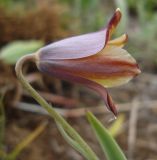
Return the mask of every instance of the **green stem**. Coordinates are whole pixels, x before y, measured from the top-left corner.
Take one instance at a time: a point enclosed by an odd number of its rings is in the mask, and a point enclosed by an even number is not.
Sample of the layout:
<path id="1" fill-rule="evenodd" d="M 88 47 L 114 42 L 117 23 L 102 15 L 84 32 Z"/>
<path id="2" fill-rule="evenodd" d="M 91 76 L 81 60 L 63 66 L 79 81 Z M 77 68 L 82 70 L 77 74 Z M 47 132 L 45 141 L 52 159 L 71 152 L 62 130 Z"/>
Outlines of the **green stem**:
<path id="1" fill-rule="evenodd" d="M 59 113 L 54 110 L 52 106 L 49 105 L 32 87 L 26 80 L 24 76 L 23 75 L 22 70 L 23 64 L 27 61 L 31 61 L 36 62 L 36 55 L 34 54 L 30 54 L 22 57 L 16 64 L 15 71 L 16 69 L 16 74 L 21 83 L 25 88 L 38 103 L 49 113 L 52 118 L 61 125 L 64 129 L 73 139 L 79 143 L 82 148 L 88 155 L 88 160 L 98 160 L 98 158 L 92 150 L 88 145 L 80 136 L 64 119 Z"/>

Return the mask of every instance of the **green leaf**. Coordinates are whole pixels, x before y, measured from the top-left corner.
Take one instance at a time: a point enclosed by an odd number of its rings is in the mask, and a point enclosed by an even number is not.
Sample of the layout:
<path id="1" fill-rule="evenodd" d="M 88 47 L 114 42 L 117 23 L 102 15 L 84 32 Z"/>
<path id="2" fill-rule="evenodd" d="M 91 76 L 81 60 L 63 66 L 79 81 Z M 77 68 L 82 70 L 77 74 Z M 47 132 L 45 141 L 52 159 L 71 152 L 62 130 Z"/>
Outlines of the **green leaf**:
<path id="1" fill-rule="evenodd" d="M 83 149 L 78 142 L 77 144 L 77 141 L 76 141 L 69 136 L 61 125 L 57 122 L 56 123 L 58 128 L 60 132 L 66 141 L 77 151 L 87 159 L 91 159 L 90 158 L 86 152 L 85 153 Z"/>
<path id="2" fill-rule="evenodd" d="M 2 59 L 4 61 L 9 64 L 15 64 L 19 58 L 27 54 L 34 52 L 43 46 L 45 44 L 41 41 L 35 40 L 31 40 L 29 41 L 15 41 L 10 43 L 1 49 L 0 55 L 0 59 Z"/>
<path id="3" fill-rule="evenodd" d="M 110 132 L 111 136 L 115 137 L 120 133 L 122 126 L 123 123 L 125 118 L 123 114 L 122 114 L 120 115 L 119 115 L 115 122 L 112 124 L 108 130 Z"/>
<path id="4" fill-rule="evenodd" d="M 101 123 L 91 112 L 87 112 L 87 117 L 93 129 L 100 144 L 108 160 L 126 160 L 126 158 L 122 151 L 116 142 L 113 138 L 108 131 Z"/>

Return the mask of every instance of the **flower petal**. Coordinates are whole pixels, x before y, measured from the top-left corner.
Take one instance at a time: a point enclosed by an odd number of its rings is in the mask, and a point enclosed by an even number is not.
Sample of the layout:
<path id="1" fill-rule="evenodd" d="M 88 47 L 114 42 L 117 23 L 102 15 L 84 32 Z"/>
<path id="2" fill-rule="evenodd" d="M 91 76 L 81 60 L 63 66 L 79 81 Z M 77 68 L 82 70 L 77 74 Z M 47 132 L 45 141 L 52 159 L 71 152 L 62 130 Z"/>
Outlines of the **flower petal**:
<path id="1" fill-rule="evenodd" d="M 74 59 L 86 57 L 90 56 L 95 54 L 104 48 L 106 37 L 106 29 L 105 29 L 98 32 L 86 34 L 74 37 L 64 39 L 57 42 L 51 44 L 47 46 L 42 48 L 40 51 L 40 59 L 44 60 L 49 59 Z"/>
<path id="2" fill-rule="evenodd" d="M 69 80 L 68 81 L 77 83 L 82 84 L 96 91 L 100 94 L 104 101 L 108 109 L 116 116 L 117 114 L 116 106 L 114 104 L 111 97 L 110 96 L 107 90 L 102 86 L 101 85 L 89 80 L 82 77 L 77 76 L 72 74 L 73 73 L 67 72 L 66 72 L 63 70 L 57 67 L 56 67 L 52 65 L 54 64 L 45 62 L 42 62 L 38 63 L 38 66 L 39 70 L 45 73 L 47 73 L 52 76 L 65 80 Z"/>
<path id="3" fill-rule="evenodd" d="M 103 28 L 103 29 L 97 32 L 90 33 L 82 35 L 64 39 L 46 46 L 40 49 L 39 54 L 39 59 L 45 60 L 56 59 L 75 59 L 82 58 L 94 55 L 95 54 L 102 50 L 110 39 L 112 33 L 115 28 L 119 22 L 120 20 L 121 14 L 120 10 L 116 10 L 116 11 L 112 18 L 108 24 L 107 28 Z"/>
<path id="4" fill-rule="evenodd" d="M 106 48 L 101 51 L 101 54 L 104 54 L 103 58 L 104 56 L 105 61 L 108 61 L 108 65 L 106 62 L 106 65 L 110 66 L 109 72 L 111 73 L 105 76 L 105 73 L 103 79 L 102 77 L 98 78 L 98 76 L 92 79 L 94 81 L 108 88 L 109 87 L 113 87 L 121 85 L 126 83 L 132 79 L 134 77 L 141 73 L 140 69 L 139 69 L 138 65 L 133 57 L 125 50 L 115 46 L 111 45 L 107 45 Z"/>
<path id="5" fill-rule="evenodd" d="M 127 82 L 135 76 L 139 74 L 141 72 L 140 71 L 134 58 L 125 50 L 119 47 L 111 45 L 107 45 L 102 51 L 95 55 L 89 57 L 77 59 L 69 60 L 46 60 L 45 63 L 49 64 L 53 68 L 60 69 L 66 73 L 70 73 L 76 76 L 82 77 L 86 79 L 89 79 L 98 83 L 106 87 L 110 87 L 117 86 L 123 84 Z"/>
<path id="6" fill-rule="evenodd" d="M 108 23 L 106 36 L 106 40 L 105 44 L 107 44 L 109 40 L 110 40 L 113 33 L 115 29 L 119 23 L 121 19 L 122 14 L 121 13 L 120 9 L 118 9 L 120 8 L 116 9 L 116 11 L 112 17 L 109 23 Z"/>
<path id="7" fill-rule="evenodd" d="M 129 35 L 126 34 L 122 35 L 122 36 L 112 40 L 108 41 L 108 45 L 114 45 L 118 47 L 121 47 L 122 48 L 128 40 L 128 36 Z"/>

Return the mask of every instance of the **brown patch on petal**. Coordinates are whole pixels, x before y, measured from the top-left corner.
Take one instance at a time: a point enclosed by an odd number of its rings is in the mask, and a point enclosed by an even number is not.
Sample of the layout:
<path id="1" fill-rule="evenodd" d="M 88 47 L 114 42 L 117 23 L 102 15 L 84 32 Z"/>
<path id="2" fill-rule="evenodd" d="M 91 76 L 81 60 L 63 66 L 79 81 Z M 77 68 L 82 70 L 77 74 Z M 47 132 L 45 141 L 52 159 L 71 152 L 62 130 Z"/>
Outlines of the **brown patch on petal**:
<path id="1" fill-rule="evenodd" d="M 64 69 L 60 68 L 57 67 L 53 65 L 53 63 L 44 62 L 40 62 L 39 64 L 38 62 L 38 67 L 40 71 L 47 73 L 52 76 L 65 80 L 67 80 L 71 82 L 82 84 L 94 90 L 100 94 L 100 95 L 103 99 L 105 103 L 107 108 L 116 116 L 117 114 L 116 106 L 114 105 L 113 101 L 108 92 L 106 88 L 105 88 L 101 85 L 95 82 L 90 80 L 91 79 L 86 79 L 85 77 L 81 77 L 78 75 L 76 75 L 71 72 L 65 71 Z"/>
<path id="2" fill-rule="evenodd" d="M 120 9 L 118 8 L 111 19 L 108 24 L 106 36 L 106 39 L 105 44 L 107 44 L 111 37 L 111 36 L 113 33 L 116 27 L 120 21 L 122 15 Z"/>
<path id="3" fill-rule="evenodd" d="M 115 116 L 116 118 L 118 113 L 115 105 L 116 104 L 114 104 L 112 99 L 110 95 L 108 93 L 107 96 L 108 108 Z"/>
<path id="4" fill-rule="evenodd" d="M 138 63 L 124 60 L 118 60 L 108 57 L 106 58 L 105 58 L 102 64 L 110 66 L 111 68 L 114 67 L 115 67 L 115 69 L 119 67 L 130 67 L 131 69 L 131 66 L 133 70 L 137 68 L 137 64 Z"/>

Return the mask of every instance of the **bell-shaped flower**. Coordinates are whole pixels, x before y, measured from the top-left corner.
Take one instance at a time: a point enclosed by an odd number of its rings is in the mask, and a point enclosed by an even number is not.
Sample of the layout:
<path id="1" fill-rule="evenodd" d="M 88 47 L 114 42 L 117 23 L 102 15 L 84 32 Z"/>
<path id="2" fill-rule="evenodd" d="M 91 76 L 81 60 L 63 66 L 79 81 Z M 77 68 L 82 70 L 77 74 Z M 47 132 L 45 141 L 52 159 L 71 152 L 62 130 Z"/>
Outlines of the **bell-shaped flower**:
<path id="1" fill-rule="evenodd" d="M 112 99 L 105 88 L 121 85 L 127 82 L 140 73 L 140 70 L 135 60 L 126 50 L 122 49 L 128 38 L 126 34 L 123 35 L 118 38 L 111 40 L 111 36 L 113 32 L 118 24 L 121 18 L 121 13 L 119 9 L 117 9 L 106 28 L 103 28 L 99 31 L 82 35 L 64 39 L 46 46 L 42 48 L 38 51 L 36 55 L 36 59 L 39 70 L 40 70 L 58 78 L 82 84 L 91 88 L 97 91 L 103 98 L 108 109 L 112 111 L 117 116 L 117 111 Z"/>

